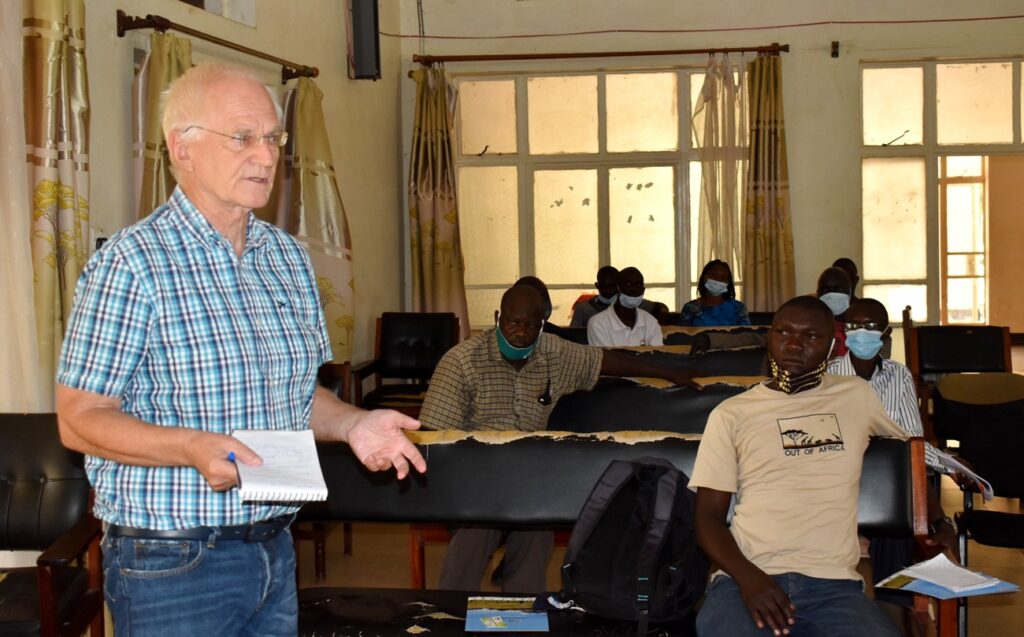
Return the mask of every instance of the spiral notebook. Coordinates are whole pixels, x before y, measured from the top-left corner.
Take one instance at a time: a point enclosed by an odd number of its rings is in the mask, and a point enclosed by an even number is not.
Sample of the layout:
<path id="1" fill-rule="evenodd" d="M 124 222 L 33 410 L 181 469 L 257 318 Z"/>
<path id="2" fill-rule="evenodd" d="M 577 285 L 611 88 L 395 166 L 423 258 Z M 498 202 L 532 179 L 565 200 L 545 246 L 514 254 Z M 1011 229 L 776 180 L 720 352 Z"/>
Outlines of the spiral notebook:
<path id="1" fill-rule="evenodd" d="M 306 502 L 326 500 L 328 491 L 321 469 L 316 448 L 313 432 L 309 429 L 300 431 L 234 430 L 231 435 L 260 455 L 264 463 L 257 466 L 236 462 L 240 482 L 239 495 L 242 501 Z"/>

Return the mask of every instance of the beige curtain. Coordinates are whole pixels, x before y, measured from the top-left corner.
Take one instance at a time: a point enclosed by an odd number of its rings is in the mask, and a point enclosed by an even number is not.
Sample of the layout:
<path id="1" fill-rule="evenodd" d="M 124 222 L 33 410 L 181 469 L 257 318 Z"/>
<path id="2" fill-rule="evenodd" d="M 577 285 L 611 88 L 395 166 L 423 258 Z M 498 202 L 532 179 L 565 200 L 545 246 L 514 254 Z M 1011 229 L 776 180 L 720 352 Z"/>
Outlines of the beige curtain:
<path id="1" fill-rule="evenodd" d="M 412 73 L 417 85 L 417 94 L 410 163 L 409 206 L 412 277 L 412 310 L 427 312 L 454 312 L 459 318 L 463 339 L 470 333 L 464 279 L 464 264 L 460 241 L 453 155 L 452 110 L 455 100 L 449 95 L 450 89 L 443 68 L 420 68 Z"/>
<path id="2" fill-rule="evenodd" d="M 743 272 L 744 300 L 750 311 L 772 311 L 795 294 L 795 268 L 793 247 L 782 89 L 781 60 L 778 55 L 759 57 L 748 65 L 750 106 L 750 125 L 749 168 L 747 177 Z"/>
<path id="3" fill-rule="evenodd" d="M 695 147 L 699 149 L 701 164 L 701 192 L 699 204 L 699 221 L 695 236 L 698 248 L 698 268 L 714 258 L 728 262 L 737 278 L 742 277 L 743 255 L 742 239 L 745 188 L 742 181 L 747 165 L 746 146 L 748 142 L 746 94 L 728 55 L 709 58 L 703 85 L 694 110 L 691 129 L 693 133 Z"/>
<path id="4" fill-rule="evenodd" d="M 138 218 L 144 218 L 166 201 L 177 183 L 171 174 L 167 149 L 162 130 L 161 97 L 172 81 L 191 67 L 191 41 L 168 34 L 153 32 L 150 38 L 150 50 L 134 80 L 132 88 L 133 106 L 133 157 L 135 165 L 135 200 L 138 205 L 137 212 Z"/>
<path id="5" fill-rule="evenodd" d="M 89 112 L 85 50 L 85 0 L 26 0 L 24 21 L 24 87 L 25 131 L 32 215 L 32 258 L 34 277 L 34 299 L 39 362 L 50 391 L 77 280 L 88 254 L 89 196 L 88 152 Z"/>
<path id="6" fill-rule="evenodd" d="M 334 362 L 350 361 L 352 357 L 354 322 L 354 287 L 352 265 L 352 248 L 346 215 L 338 187 L 322 104 L 323 94 L 312 79 L 299 77 L 295 88 L 286 96 L 285 115 L 289 139 L 283 154 L 283 166 L 279 167 L 275 189 L 267 208 L 256 212 L 261 218 L 277 225 L 296 237 L 309 253 L 315 272 L 324 313 L 333 348 Z"/>
<path id="7" fill-rule="evenodd" d="M 31 222 L 25 156 L 24 94 L 15 88 L 23 84 L 22 2 L 0 2 L 0 83 L 9 89 L 0 91 L 0 222 L 4 228 L 0 235 L 0 299 L 4 300 L 0 309 L 0 370 L 0 412 L 40 412 L 52 409 L 52 392 L 44 386 L 38 363 L 30 238 Z"/>

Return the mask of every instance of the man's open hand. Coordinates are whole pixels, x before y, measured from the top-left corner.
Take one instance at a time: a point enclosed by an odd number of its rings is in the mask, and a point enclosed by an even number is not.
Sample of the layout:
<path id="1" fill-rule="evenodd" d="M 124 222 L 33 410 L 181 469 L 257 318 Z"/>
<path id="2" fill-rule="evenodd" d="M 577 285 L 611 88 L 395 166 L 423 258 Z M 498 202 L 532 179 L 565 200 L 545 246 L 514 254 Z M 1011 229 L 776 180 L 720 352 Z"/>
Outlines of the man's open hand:
<path id="1" fill-rule="evenodd" d="M 404 431 L 418 429 L 420 425 L 418 421 L 393 410 L 373 410 L 358 414 L 346 434 L 347 441 L 359 460 L 371 471 L 382 471 L 394 467 L 398 478 L 402 479 L 409 473 L 410 464 L 420 473 L 426 472 L 426 462 L 420 453 L 406 436 Z"/>

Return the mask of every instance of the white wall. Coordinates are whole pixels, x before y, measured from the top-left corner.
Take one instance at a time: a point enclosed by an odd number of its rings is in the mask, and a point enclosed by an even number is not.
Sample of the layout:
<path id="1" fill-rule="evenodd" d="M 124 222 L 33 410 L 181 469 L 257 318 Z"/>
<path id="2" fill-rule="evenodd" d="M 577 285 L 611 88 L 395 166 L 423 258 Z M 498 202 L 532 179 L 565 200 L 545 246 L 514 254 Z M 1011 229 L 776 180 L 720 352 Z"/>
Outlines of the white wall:
<path id="1" fill-rule="evenodd" d="M 850 256 L 861 262 L 860 181 L 859 62 L 869 60 L 1008 56 L 1024 54 L 1024 20 L 928 24 L 874 25 L 827 24 L 818 26 L 707 33 L 610 33 L 590 35 L 493 40 L 479 39 L 429 39 L 424 46 L 427 54 L 485 54 L 537 52 L 655 50 L 749 46 L 787 42 L 792 49 L 782 56 L 798 290 L 813 291 L 818 273 L 838 256 Z M 785 2 L 752 2 L 748 0 L 720 0 L 709 4 L 673 0 L 424 0 L 424 21 L 427 35 L 466 36 L 556 33 L 624 29 L 720 29 L 829 21 L 914 20 L 1021 14 L 1020 0 L 906 0 L 897 3 L 890 0 L 789 0 Z M 705 55 L 680 58 L 609 58 L 600 60 L 448 64 L 449 71 L 544 70 L 639 67 L 644 65 L 703 64 Z M 417 34 L 416 0 L 402 0 L 402 34 Z M 411 81 L 402 83 L 403 125 L 408 128 L 415 94 Z M 403 39 L 402 64 L 410 68 L 412 54 L 420 52 L 418 39 Z M 840 57 L 830 58 L 830 42 L 840 41 Z"/>
<path id="2" fill-rule="evenodd" d="M 146 41 L 149 31 L 138 31 L 118 39 L 115 29 L 115 12 L 119 7 L 131 15 L 159 14 L 173 21 L 294 62 L 320 68 L 317 82 L 324 94 L 324 108 L 342 198 L 346 207 L 353 241 L 357 315 L 355 361 L 372 356 L 376 316 L 384 311 L 401 309 L 401 191 L 399 155 L 399 42 L 388 38 L 381 42 L 383 77 L 381 81 L 348 80 L 346 62 L 345 3 L 337 0 L 257 0 L 257 27 L 252 28 L 194 8 L 176 0 L 89 0 L 87 4 L 87 52 L 91 106 L 92 224 L 95 232 L 107 235 L 134 220 L 131 192 L 130 91 L 133 49 Z M 279 67 L 208 43 L 193 39 L 194 56 L 215 55 L 249 64 L 279 78 Z M 381 5 L 380 25 L 383 31 L 396 31 L 399 23 L 399 4 L 385 0 Z"/>

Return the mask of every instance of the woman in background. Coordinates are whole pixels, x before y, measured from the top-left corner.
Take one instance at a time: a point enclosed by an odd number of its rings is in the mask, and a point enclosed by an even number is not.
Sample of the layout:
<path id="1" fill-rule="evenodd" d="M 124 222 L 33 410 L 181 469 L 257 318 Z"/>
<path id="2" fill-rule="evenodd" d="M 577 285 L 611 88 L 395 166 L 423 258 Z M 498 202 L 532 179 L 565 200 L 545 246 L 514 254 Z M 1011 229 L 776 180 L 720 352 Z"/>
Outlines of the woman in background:
<path id="1" fill-rule="evenodd" d="M 697 285 L 698 298 L 686 303 L 681 309 L 681 324 L 688 326 L 729 326 L 742 325 L 747 326 L 751 325 L 746 306 L 736 298 L 732 272 L 727 262 L 716 259 L 707 263 L 703 269 Z"/>

